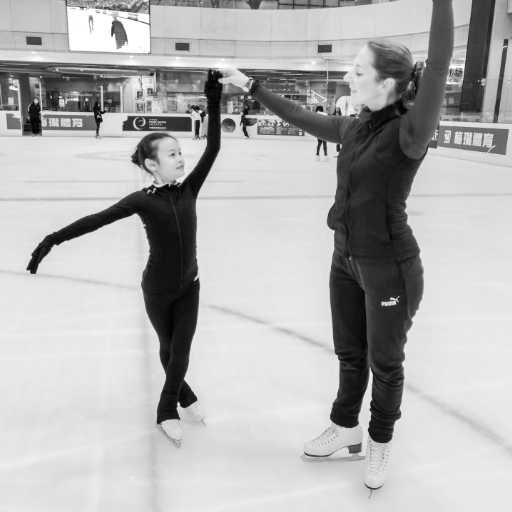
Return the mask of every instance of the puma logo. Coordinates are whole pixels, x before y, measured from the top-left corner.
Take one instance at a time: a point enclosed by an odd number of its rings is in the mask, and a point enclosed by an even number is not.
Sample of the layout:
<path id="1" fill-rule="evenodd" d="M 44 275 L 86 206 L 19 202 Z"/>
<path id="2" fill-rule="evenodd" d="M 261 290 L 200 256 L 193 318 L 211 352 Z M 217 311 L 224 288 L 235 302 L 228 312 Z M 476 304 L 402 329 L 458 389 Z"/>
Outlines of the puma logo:
<path id="1" fill-rule="evenodd" d="M 389 299 L 382 301 L 381 302 L 381 306 L 384 307 L 389 307 L 396 306 L 398 305 L 400 300 L 400 296 L 396 296 L 398 297 L 390 297 Z"/>

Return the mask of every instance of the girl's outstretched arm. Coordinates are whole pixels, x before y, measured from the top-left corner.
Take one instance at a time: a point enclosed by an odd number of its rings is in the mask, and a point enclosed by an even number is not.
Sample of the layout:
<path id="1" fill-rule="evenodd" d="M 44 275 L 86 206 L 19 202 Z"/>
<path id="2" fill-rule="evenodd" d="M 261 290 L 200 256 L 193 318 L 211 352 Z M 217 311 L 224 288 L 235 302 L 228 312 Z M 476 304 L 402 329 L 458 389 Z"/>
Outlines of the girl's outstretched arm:
<path id="1" fill-rule="evenodd" d="M 220 125 L 220 101 L 222 93 L 222 84 L 217 80 L 223 76 L 220 72 L 209 70 L 207 80 L 205 84 L 205 94 L 207 98 L 208 122 L 207 144 L 204 152 L 194 169 L 187 177 L 184 181 L 183 185 L 189 185 L 193 192 L 194 196 L 197 196 L 213 164 L 220 149 L 221 128 Z"/>
<path id="2" fill-rule="evenodd" d="M 103 226 L 111 223 L 117 220 L 130 216 L 138 210 L 137 205 L 137 192 L 136 192 L 125 197 L 117 203 L 102 211 L 86 216 L 47 236 L 43 240 L 32 253 L 31 260 L 27 266 L 27 270 L 34 274 L 37 270 L 38 266 L 41 261 L 50 251 L 54 245 L 58 245 L 65 241 L 78 237 L 82 235 L 96 230 Z"/>

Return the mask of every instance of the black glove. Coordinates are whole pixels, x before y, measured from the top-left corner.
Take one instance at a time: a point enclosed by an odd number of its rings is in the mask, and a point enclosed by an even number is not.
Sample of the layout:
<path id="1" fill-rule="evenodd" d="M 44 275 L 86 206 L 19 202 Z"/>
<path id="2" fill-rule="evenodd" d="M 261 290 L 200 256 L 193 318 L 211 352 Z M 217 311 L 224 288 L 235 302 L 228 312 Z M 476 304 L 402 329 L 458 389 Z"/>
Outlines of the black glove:
<path id="1" fill-rule="evenodd" d="M 222 84 L 218 80 L 223 76 L 221 72 L 214 70 L 208 70 L 208 77 L 205 83 L 204 92 L 207 98 L 209 104 L 219 104 L 221 99 L 222 91 Z"/>
<path id="2" fill-rule="evenodd" d="M 31 260 L 27 266 L 26 270 L 30 271 L 31 274 L 35 274 L 40 263 L 45 256 L 49 253 L 52 248 L 56 243 L 55 239 L 52 235 L 48 235 L 42 240 L 32 253 Z"/>

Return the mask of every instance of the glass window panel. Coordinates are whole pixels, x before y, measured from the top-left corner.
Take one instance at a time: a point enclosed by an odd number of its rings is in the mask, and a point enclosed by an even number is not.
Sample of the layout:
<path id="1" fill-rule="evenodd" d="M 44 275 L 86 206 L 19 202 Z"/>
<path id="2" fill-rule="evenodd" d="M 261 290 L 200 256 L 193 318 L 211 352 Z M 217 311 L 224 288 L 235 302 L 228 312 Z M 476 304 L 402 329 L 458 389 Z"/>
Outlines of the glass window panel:
<path id="1" fill-rule="evenodd" d="M 0 76 L 0 110 L 8 110 L 15 111 L 19 110 L 19 83 L 18 79 L 7 76 Z"/>

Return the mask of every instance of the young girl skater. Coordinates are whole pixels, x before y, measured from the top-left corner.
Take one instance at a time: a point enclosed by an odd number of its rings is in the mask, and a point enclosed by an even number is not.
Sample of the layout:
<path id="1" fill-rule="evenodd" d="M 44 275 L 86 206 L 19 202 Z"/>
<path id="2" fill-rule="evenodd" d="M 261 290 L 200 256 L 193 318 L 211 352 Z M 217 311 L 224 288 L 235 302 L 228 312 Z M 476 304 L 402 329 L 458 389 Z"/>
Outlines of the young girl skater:
<path id="1" fill-rule="evenodd" d="M 427 151 L 429 142 L 438 122 L 453 45 L 453 16 L 451 0 L 432 0 L 433 7 L 427 65 L 413 106 L 409 108 L 403 96 L 418 86 L 418 67 L 414 65 L 410 51 L 403 46 L 385 42 L 368 42 L 358 54 L 348 78 L 353 102 L 364 107 L 359 118 L 319 116 L 273 93 L 235 69 L 224 70 L 223 83 L 233 83 L 249 93 L 284 120 L 309 132 L 320 139 L 342 144 L 337 166 L 337 187 L 334 205 L 328 214 L 328 226 L 335 231 L 330 281 L 330 292 L 335 352 L 339 360 L 339 389 L 331 411 L 331 424 L 320 436 L 305 444 L 305 454 L 316 457 L 326 457 L 343 448 L 355 453 L 361 451 L 362 431 L 358 419 L 371 368 L 373 376 L 370 425 L 366 456 L 365 485 L 372 489 L 382 487 L 387 474 L 394 424 L 399 419 L 404 377 L 403 365 L 406 336 L 422 297 L 423 287 L 423 270 L 417 242 L 407 222 L 406 203 L 415 175 Z"/>
<path id="2" fill-rule="evenodd" d="M 192 172 L 180 184 L 176 180 L 184 175 L 184 162 L 179 143 L 175 138 L 165 133 L 153 133 L 145 136 L 138 144 L 131 161 L 153 176 L 152 185 L 129 195 L 105 210 L 82 218 L 45 238 L 33 252 L 27 269 L 35 275 L 39 264 L 53 246 L 95 230 L 103 226 L 136 213 L 140 216 L 146 230 L 150 250 L 149 257 L 142 279 L 142 288 L 147 314 L 158 336 L 160 344 L 160 359 L 166 373 L 166 377 L 157 410 L 157 423 L 175 444 L 180 445 L 183 433 L 177 408 L 179 403 L 196 421 L 202 421 L 203 417 L 196 396 L 184 379 L 188 366 L 192 339 L 195 332 L 198 312 L 199 288 L 198 267 L 196 257 L 196 198 L 220 150 L 220 103 L 222 86 L 218 81 L 222 74 L 209 70 L 205 88 L 208 103 L 209 123 L 206 149 Z"/>

